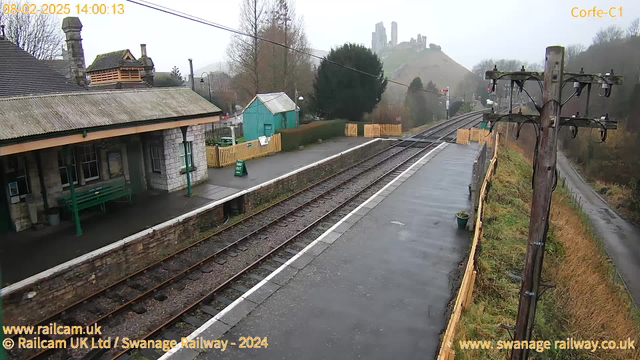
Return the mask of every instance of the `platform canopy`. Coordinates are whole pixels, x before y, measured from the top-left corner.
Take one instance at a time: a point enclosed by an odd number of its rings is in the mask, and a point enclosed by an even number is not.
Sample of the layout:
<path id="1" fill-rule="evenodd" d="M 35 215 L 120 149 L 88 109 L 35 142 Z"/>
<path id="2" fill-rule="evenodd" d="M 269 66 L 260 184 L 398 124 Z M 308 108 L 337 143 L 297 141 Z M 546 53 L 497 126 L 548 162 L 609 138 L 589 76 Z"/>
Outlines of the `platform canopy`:
<path id="1" fill-rule="evenodd" d="M 153 89 L 101 91 L 90 91 L 5 98 L 0 98 L 0 155 L 20 152 L 104 138 L 199 124 L 218 121 L 221 110 L 188 88 L 159 88 Z"/>

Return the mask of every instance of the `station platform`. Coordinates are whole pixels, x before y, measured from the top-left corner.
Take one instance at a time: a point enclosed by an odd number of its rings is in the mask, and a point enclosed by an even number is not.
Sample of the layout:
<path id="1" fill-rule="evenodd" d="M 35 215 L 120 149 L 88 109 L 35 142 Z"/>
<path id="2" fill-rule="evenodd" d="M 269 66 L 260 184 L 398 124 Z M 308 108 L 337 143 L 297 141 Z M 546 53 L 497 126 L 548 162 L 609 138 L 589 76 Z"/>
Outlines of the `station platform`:
<path id="1" fill-rule="evenodd" d="M 118 203 L 108 203 L 106 214 L 98 210 L 81 216 L 83 235 L 79 237 L 75 236 L 75 224 L 71 221 L 64 221 L 56 228 L 46 227 L 41 230 L 28 230 L 1 234 L 0 247 L 0 265 L 2 273 L 2 287 L 12 284 L 113 243 L 134 234 L 239 192 L 295 170 L 370 141 L 373 139 L 340 137 L 306 147 L 302 150 L 278 153 L 270 156 L 245 161 L 250 175 L 241 178 L 233 176 L 234 166 L 217 169 L 209 168 L 209 180 L 192 188 L 193 197 L 186 197 L 186 189 L 171 193 L 152 190 L 133 196 L 133 205 Z"/>
<path id="2" fill-rule="evenodd" d="M 391 359 L 435 358 L 439 343 L 439 334 L 446 326 L 447 307 L 454 294 L 459 264 L 466 256 L 470 242 L 470 232 L 457 229 L 454 216 L 460 210 L 470 210 L 471 204 L 468 189 L 474 161 L 480 148 L 476 145 L 445 144 L 439 146 L 361 205 L 261 282 L 192 334 L 189 339 L 228 340 L 230 344 L 224 352 L 214 349 L 198 351 L 178 347 L 165 354 L 161 359 L 187 360 L 194 359 L 355 359 Z M 237 346 L 241 336 L 268 338 L 268 347 L 260 349 L 241 349 Z"/>
<path id="3" fill-rule="evenodd" d="M 326 140 L 319 144 L 315 144 L 305 145 L 304 150 L 299 150 L 286 152 L 282 152 L 267 156 L 245 161 L 249 173 L 244 177 L 238 177 L 234 176 L 234 166 L 229 166 L 221 168 L 208 168 L 209 179 L 208 184 L 221 187 L 242 190 L 247 189 L 264 182 L 283 175 L 307 165 L 339 153 L 370 141 L 373 139 L 361 137 L 338 137 Z"/>

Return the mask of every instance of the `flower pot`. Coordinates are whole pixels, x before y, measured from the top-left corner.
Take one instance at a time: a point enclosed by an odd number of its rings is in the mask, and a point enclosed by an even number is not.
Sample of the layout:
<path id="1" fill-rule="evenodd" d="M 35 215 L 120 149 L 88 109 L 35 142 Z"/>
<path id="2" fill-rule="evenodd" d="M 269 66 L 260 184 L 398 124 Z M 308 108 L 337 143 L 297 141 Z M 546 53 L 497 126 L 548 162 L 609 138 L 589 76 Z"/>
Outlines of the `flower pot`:
<path id="1" fill-rule="evenodd" d="M 469 219 L 469 217 L 461 217 L 457 215 L 456 216 L 457 224 L 459 229 L 465 229 L 466 226 Z"/>

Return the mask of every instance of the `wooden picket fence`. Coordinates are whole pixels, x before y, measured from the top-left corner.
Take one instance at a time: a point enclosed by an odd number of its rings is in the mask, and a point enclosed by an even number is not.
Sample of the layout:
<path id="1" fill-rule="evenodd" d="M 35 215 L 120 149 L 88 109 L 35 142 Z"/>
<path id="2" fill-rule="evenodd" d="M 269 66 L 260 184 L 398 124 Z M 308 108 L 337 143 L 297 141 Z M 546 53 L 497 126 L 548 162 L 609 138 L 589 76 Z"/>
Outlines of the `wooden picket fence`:
<path id="1" fill-rule="evenodd" d="M 384 136 L 402 136 L 402 124 L 365 124 L 364 127 L 364 137 L 369 138 L 379 137 Z"/>
<path id="2" fill-rule="evenodd" d="M 464 275 L 455 300 L 454 308 L 444 335 L 437 359 L 440 360 L 451 360 L 455 359 L 454 342 L 455 328 L 458 324 L 462 311 L 468 309 L 472 303 L 472 299 L 473 289 L 477 273 L 475 269 L 475 257 L 478 244 L 482 234 L 482 217 L 484 201 L 486 195 L 488 183 L 492 176 L 495 168 L 495 164 L 497 160 L 498 146 L 494 146 L 493 149 L 493 155 L 479 193 L 479 199 L 473 239 Z M 498 133 L 495 137 L 495 144 L 498 145 Z"/>
<path id="3" fill-rule="evenodd" d="M 207 154 L 207 163 L 208 167 L 222 167 L 235 164 L 236 160 L 246 160 L 264 156 L 281 151 L 281 134 L 275 134 L 271 136 L 268 145 L 261 146 L 258 140 L 251 141 L 235 145 L 236 146 L 223 147 L 207 146 L 206 152 Z"/>
<path id="4" fill-rule="evenodd" d="M 354 124 L 348 123 L 346 124 L 345 125 L 345 136 L 350 137 L 357 137 L 358 135 L 358 128 L 357 124 Z"/>

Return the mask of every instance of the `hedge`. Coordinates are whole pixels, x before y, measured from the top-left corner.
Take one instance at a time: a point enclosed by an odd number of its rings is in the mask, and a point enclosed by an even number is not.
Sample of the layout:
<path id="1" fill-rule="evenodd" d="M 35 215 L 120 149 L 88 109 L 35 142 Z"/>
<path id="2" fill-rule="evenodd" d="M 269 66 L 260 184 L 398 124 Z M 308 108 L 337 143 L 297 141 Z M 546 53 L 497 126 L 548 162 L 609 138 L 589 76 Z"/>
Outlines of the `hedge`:
<path id="1" fill-rule="evenodd" d="M 345 120 L 330 120 L 328 121 L 316 121 L 309 124 L 300 125 L 298 128 L 292 129 L 285 129 L 277 130 L 277 133 L 281 133 L 282 151 L 288 151 L 298 149 L 298 146 L 317 142 L 320 139 L 327 139 L 338 136 L 343 136 L 345 128 Z"/>

